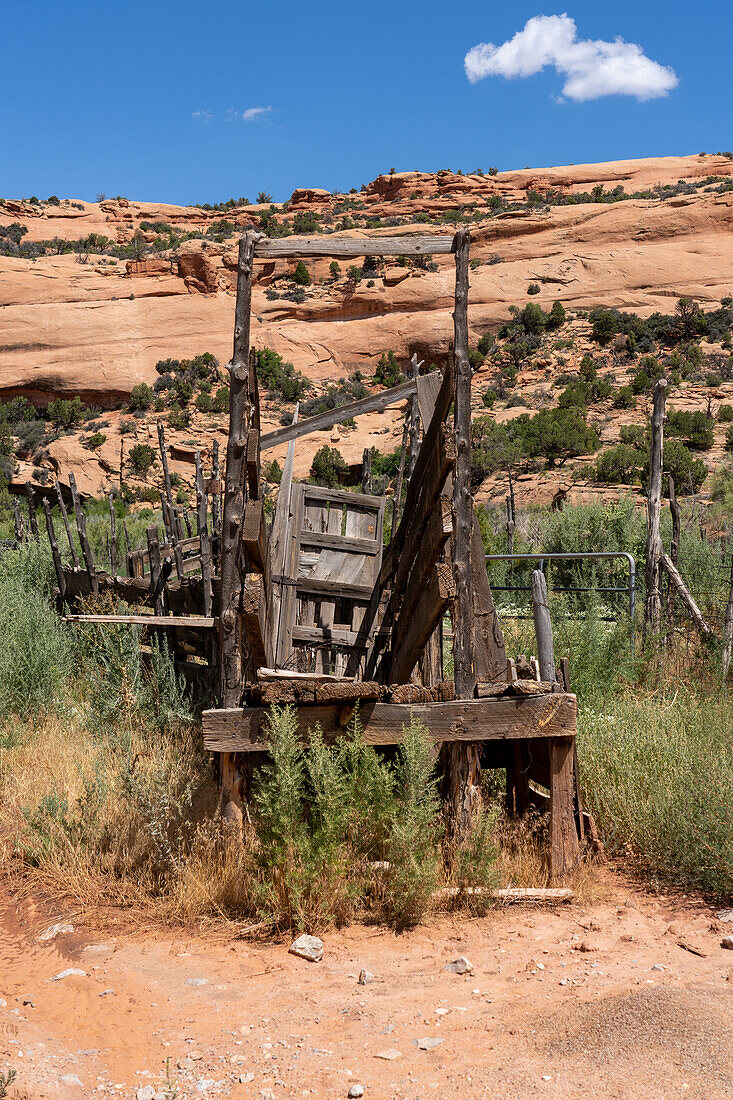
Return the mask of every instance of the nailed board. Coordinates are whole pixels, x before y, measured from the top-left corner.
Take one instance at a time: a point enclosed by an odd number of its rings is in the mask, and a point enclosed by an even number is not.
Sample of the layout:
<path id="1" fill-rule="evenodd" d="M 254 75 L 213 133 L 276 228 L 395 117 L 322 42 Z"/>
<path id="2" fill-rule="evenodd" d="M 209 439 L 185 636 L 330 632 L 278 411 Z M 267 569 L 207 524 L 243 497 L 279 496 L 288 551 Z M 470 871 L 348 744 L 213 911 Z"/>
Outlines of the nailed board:
<path id="1" fill-rule="evenodd" d="M 376 497 L 302 484 L 292 485 L 284 544 L 282 575 L 274 578 L 282 593 L 276 650 L 277 665 L 299 671 L 357 676 L 363 672 L 364 658 L 370 644 L 370 631 L 362 630 L 362 623 L 372 621 L 365 613 L 378 598 L 377 582 L 381 565 L 384 499 Z"/>

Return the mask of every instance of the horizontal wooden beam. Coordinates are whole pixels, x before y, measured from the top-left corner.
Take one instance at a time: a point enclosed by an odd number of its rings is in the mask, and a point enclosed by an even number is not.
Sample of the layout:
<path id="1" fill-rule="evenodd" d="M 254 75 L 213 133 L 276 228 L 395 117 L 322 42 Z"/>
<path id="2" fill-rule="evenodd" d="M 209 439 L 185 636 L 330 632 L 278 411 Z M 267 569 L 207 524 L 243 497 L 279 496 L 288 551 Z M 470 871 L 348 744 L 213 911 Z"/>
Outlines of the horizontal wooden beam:
<path id="1" fill-rule="evenodd" d="M 372 745 L 399 744 L 405 728 L 413 717 L 424 723 L 430 737 L 436 743 L 447 741 L 486 741 L 540 738 L 573 737 L 576 731 L 577 706 L 576 697 L 570 693 L 550 695 L 432 703 L 420 705 L 387 704 L 366 701 L 360 705 L 359 712 L 365 743 Z M 252 707 L 243 709 L 209 710 L 203 713 L 204 746 L 208 751 L 221 752 L 260 751 L 267 749 L 267 707 Z M 297 710 L 299 734 L 303 737 L 319 723 L 327 741 L 342 736 L 352 709 L 339 704 L 300 706 Z"/>
<path id="2" fill-rule="evenodd" d="M 265 259 L 307 257 L 331 257 L 354 258 L 370 256 L 420 256 L 436 254 L 450 254 L 454 249 L 454 236 L 445 234 L 438 236 L 411 236 L 351 238 L 328 235 L 312 237 L 274 238 L 260 237 L 255 246 L 255 259 Z"/>
<path id="3" fill-rule="evenodd" d="M 136 625 L 156 628 L 160 627 L 169 628 L 183 627 L 188 628 L 214 629 L 218 624 L 218 619 L 214 617 L 194 616 L 126 615 L 83 614 L 65 615 L 63 621 L 74 623 L 93 623 L 109 625 Z"/>
<path id="4" fill-rule="evenodd" d="M 312 547 L 320 549 L 332 549 L 340 552 L 347 551 L 369 555 L 376 555 L 381 548 L 379 543 L 374 539 L 369 539 L 331 534 L 325 532 L 303 531 L 300 540 L 301 547 Z"/>
<path id="5" fill-rule="evenodd" d="M 344 582 L 336 580 L 307 577 L 298 578 L 295 583 L 299 593 L 327 595 L 335 598 L 358 599 L 369 600 L 374 592 L 374 585 Z"/>
<path id="6" fill-rule="evenodd" d="M 391 405 L 400 403 L 413 395 L 418 388 L 414 379 L 397 386 L 344 405 L 323 412 L 272 432 L 263 434 L 261 438 L 261 450 L 267 450 L 316 431 L 324 430 L 335 424 L 369 412 L 380 412 Z"/>

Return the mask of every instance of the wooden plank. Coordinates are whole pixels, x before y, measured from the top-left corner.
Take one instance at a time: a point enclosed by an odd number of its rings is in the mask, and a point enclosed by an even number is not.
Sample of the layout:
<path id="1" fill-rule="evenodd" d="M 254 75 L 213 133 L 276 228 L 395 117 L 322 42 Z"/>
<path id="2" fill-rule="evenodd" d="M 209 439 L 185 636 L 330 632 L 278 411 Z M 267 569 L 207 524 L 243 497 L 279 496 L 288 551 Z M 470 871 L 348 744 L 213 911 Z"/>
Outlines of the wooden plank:
<path id="1" fill-rule="evenodd" d="M 297 588 L 299 592 L 311 594 L 320 594 L 353 599 L 369 600 L 373 594 L 374 586 L 370 584 L 355 584 L 334 580 L 306 576 L 297 579 Z"/>
<path id="2" fill-rule="evenodd" d="M 453 237 L 448 235 L 432 236 L 411 236 L 350 238 L 326 235 L 318 237 L 270 238 L 262 237 L 257 242 L 254 255 L 258 259 L 271 259 L 285 257 L 314 257 L 319 256 L 349 258 L 372 256 L 421 256 L 435 254 L 450 254 L 453 250 Z"/>
<path id="3" fill-rule="evenodd" d="M 424 647 L 447 608 L 449 601 L 455 598 L 455 588 L 452 571 L 447 563 L 436 563 L 416 605 L 400 616 L 395 628 L 393 658 L 388 682 L 399 684 L 407 681 Z"/>
<path id="4" fill-rule="evenodd" d="M 265 582 L 261 573 L 250 573 L 246 576 L 243 598 L 243 620 L 252 659 L 256 668 L 262 665 L 267 665 L 271 658 L 269 643 L 270 634 L 269 611 Z"/>
<path id="5" fill-rule="evenodd" d="M 165 612 L 163 594 L 164 582 L 162 582 L 162 574 L 158 530 L 156 526 L 147 528 L 146 533 L 150 566 L 150 578 L 151 600 L 155 608 L 156 615 L 163 616 Z"/>
<path id="6" fill-rule="evenodd" d="M 221 591 L 220 612 L 221 630 L 220 697 L 225 706 L 235 705 L 241 700 L 245 657 L 239 615 L 245 581 L 243 560 L 240 551 L 241 528 L 244 514 L 246 478 L 246 452 L 252 412 L 252 399 L 249 363 L 251 310 L 252 268 L 254 249 L 260 234 L 249 229 L 240 239 L 233 353 L 230 369 L 230 411 L 225 480 L 225 495 L 221 547 Z"/>
<path id="7" fill-rule="evenodd" d="M 574 815 L 573 737 L 553 738 L 549 742 L 550 764 L 550 868 L 553 878 L 561 877 L 573 869 L 577 863 L 579 854 L 578 839 Z M 568 698 L 563 695 L 556 698 Z"/>
<path id="8" fill-rule="evenodd" d="M 264 572 L 268 551 L 266 519 L 264 509 L 264 503 L 260 500 L 247 500 L 245 507 L 244 521 L 242 531 L 242 544 L 249 568 L 259 573 Z"/>
<path id="9" fill-rule="evenodd" d="M 301 536 L 301 547 L 311 547 L 343 550 L 370 555 L 379 554 L 381 547 L 376 539 L 351 537 L 332 534 L 326 532 L 304 531 Z"/>
<path id="10" fill-rule="evenodd" d="M 473 586 L 475 634 L 475 668 L 477 679 L 485 682 L 505 680 L 506 666 L 506 651 L 500 622 L 494 603 L 487 572 L 482 539 L 478 519 L 474 509 L 473 528 L 471 550 L 471 569 Z"/>
<path id="11" fill-rule="evenodd" d="M 304 503 L 304 488 L 300 484 L 292 486 L 290 497 L 290 514 L 284 548 L 283 576 L 294 581 L 298 563 L 301 530 L 303 525 Z M 291 655 L 292 645 L 292 636 L 291 632 L 294 622 L 296 599 L 296 588 L 292 585 L 284 585 L 282 591 L 275 662 L 278 667 L 283 667 Z"/>
<path id="12" fill-rule="evenodd" d="M 417 375 L 417 397 L 418 409 L 424 432 L 430 426 L 435 409 L 442 382 L 442 376 L 440 371 L 433 371 L 425 375 Z"/>
<path id="13" fill-rule="evenodd" d="M 290 504 L 295 451 L 295 441 L 291 440 L 289 444 L 278 493 L 269 544 L 269 561 L 271 578 L 283 575 L 285 555 L 287 527 L 290 514 Z M 271 624 L 273 633 L 272 644 L 275 652 L 277 652 L 280 625 L 280 616 L 282 596 L 282 587 L 273 581 L 271 595 Z M 299 405 L 296 404 L 292 422 L 294 425 L 298 422 Z"/>
<path id="14" fill-rule="evenodd" d="M 559 737 L 572 740 L 576 727 L 577 707 L 575 695 L 554 694 L 537 697 L 455 701 L 421 704 L 366 703 L 359 709 L 366 743 L 372 745 L 397 744 L 413 716 L 424 724 L 433 742 L 476 740 L 488 741 Z M 254 707 L 203 711 L 204 747 L 210 752 L 266 751 L 267 708 Z M 343 707 L 337 704 L 298 708 L 297 716 L 300 736 L 319 723 L 326 739 L 343 735 Z"/>
<path id="15" fill-rule="evenodd" d="M 416 392 L 416 384 L 413 379 L 398 386 L 318 414 L 304 420 L 262 435 L 260 443 L 262 451 L 278 446 L 293 439 L 300 438 L 315 431 L 324 430 L 339 422 L 370 412 L 380 412 L 391 405 L 400 403 Z"/>
<path id="16" fill-rule="evenodd" d="M 338 645 L 366 649 L 367 645 L 367 639 L 360 636 L 358 632 L 340 627 L 326 624 L 321 617 L 322 626 L 316 627 L 295 624 L 292 628 L 292 640 L 316 645 L 328 642 Z"/>
<path id="17" fill-rule="evenodd" d="M 218 623 L 217 618 L 204 616 L 142 615 L 71 614 L 64 616 L 64 622 L 79 623 L 94 623 L 114 625 L 135 625 L 155 627 L 179 627 L 207 629 L 215 629 Z"/>
<path id="18" fill-rule="evenodd" d="M 457 592 L 453 628 L 453 652 L 456 693 L 459 698 L 471 698 L 475 687 L 473 586 L 470 565 L 473 519 L 473 503 L 470 488 L 471 371 L 468 353 L 468 319 L 467 315 L 470 235 L 467 230 L 458 230 L 455 240 L 456 283 L 454 320 L 455 384 L 454 417 L 456 440 L 456 458 L 453 481 L 454 530 L 453 543 L 453 564 Z"/>
<path id="19" fill-rule="evenodd" d="M 383 498 L 378 496 L 370 496 L 359 493 L 352 493 L 347 490 L 338 490 L 325 487 L 307 484 L 303 484 L 303 489 L 307 501 L 331 502 L 342 505 L 347 504 L 364 509 L 377 511 L 383 507 Z"/>
<path id="20" fill-rule="evenodd" d="M 542 570 L 534 569 L 532 575 L 531 589 L 533 617 L 535 630 L 540 676 L 543 681 L 556 681 L 556 671 L 554 655 L 552 626 L 549 607 L 546 580 Z"/>
<path id="21" fill-rule="evenodd" d="M 697 627 L 703 635 L 712 635 L 711 628 L 704 618 L 697 604 L 672 561 L 666 553 L 661 554 L 661 564 L 665 569 L 676 592 L 685 605 Z"/>
<path id="22" fill-rule="evenodd" d="M 255 500 L 260 498 L 260 430 L 252 426 L 248 431 L 246 450 L 246 467 L 249 498 Z"/>

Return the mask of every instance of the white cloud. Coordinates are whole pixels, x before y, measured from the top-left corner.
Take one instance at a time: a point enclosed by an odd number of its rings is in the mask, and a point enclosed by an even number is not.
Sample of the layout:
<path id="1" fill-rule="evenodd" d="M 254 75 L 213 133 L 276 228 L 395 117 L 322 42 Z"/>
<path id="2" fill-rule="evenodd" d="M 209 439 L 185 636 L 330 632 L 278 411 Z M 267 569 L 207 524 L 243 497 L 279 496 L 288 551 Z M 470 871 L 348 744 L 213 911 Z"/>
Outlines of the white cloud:
<path id="1" fill-rule="evenodd" d="M 640 46 L 617 38 L 613 41 L 578 39 L 575 21 L 566 14 L 549 16 L 538 15 L 528 20 L 523 29 L 499 46 L 489 43 L 478 44 L 468 52 L 464 61 L 465 71 L 470 82 L 474 83 L 488 76 L 523 77 L 535 75 L 549 64 L 566 77 L 561 94 L 578 102 L 614 94 L 631 95 L 642 101 L 667 95 L 679 82 L 674 71 L 646 57 Z"/>
<path id="2" fill-rule="evenodd" d="M 271 106 L 264 107 L 260 106 L 255 106 L 245 110 L 242 115 L 243 122 L 261 121 L 273 111 Z"/>
<path id="3" fill-rule="evenodd" d="M 211 122 L 214 116 L 212 111 L 208 109 L 199 109 L 192 112 L 192 119 L 206 123 Z"/>

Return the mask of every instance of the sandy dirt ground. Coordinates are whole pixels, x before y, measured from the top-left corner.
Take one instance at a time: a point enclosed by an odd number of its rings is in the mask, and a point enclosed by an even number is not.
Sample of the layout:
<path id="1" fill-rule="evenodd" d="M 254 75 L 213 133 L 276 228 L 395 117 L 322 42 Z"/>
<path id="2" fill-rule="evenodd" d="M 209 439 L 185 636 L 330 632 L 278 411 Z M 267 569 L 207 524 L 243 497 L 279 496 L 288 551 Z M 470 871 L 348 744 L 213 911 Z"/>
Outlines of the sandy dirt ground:
<path id="1" fill-rule="evenodd" d="M 288 954 L 289 942 L 252 942 L 217 932 L 148 931 L 117 919 L 96 925 L 87 917 L 0 891 L 0 1073 L 11 1067 L 19 1074 L 8 1096 L 73 1098 L 91 1096 L 151 1097 L 346 1098 L 350 1089 L 367 1100 L 513 1097 L 715 1098 L 733 1096 L 733 952 L 721 949 L 721 938 L 733 927 L 718 920 L 714 909 L 694 899 L 647 895 L 617 872 L 603 871 L 589 901 L 550 909 L 504 908 L 482 918 L 441 916 L 427 926 L 403 935 L 361 926 L 324 934 L 324 960 L 312 964 Z M 463 976 L 444 969 L 457 956 L 467 956 L 474 969 Z M 44 940 L 41 936 L 58 923 L 74 926 Z M 373 983 L 357 984 L 362 967 L 374 973 Z"/>

